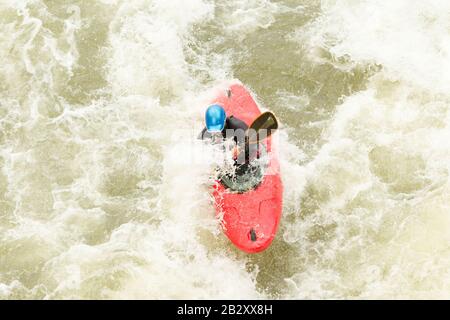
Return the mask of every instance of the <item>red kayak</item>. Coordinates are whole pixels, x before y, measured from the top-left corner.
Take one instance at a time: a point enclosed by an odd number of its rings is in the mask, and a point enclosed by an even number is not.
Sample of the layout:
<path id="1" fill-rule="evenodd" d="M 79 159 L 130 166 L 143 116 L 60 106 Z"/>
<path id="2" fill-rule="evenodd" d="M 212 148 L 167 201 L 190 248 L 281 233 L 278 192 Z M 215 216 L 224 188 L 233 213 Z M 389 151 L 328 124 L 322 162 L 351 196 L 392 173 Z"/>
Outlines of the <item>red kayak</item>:
<path id="1" fill-rule="evenodd" d="M 231 241 L 240 249 L 248 253 L 256 253 L 265 250 L 272 242 L 276 234 L 282 213 L 282 199 L 283 187 L 280 174 L 278 157 L 275 142 L 271 136 L 264 140 L 263 145 L 267 159 L 264 166 L 255 176 L 260 175 L 248 190 L 243 190 L 222 179 L 215 184 L 213 195 L 215 200 L 216 214 L 221 221 L 224 232 Z M 213 102 L 223 106 L 228 116 L 234 116 L 244 121 L 249 126 L 262 113 L 247 89 L 240 84 L 235 84 L 228 87 L 228 90 L 222 90 Z M 241 185 L 248 183 L 244 176 Z"/>

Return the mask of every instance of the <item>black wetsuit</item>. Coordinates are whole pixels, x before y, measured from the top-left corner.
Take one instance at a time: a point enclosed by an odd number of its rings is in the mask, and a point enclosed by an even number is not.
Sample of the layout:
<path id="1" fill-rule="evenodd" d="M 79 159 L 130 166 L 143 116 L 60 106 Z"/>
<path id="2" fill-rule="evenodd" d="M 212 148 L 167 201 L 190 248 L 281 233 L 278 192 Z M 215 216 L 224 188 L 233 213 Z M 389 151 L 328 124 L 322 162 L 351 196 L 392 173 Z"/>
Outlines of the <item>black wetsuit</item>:
<path id="1" fill-rule="evenodd" d="M 241 148 L 241 152 L 235 160 L 235 165 L 237 168 L 237 174 L 243 174 L 247 169 L 250 162 L 257 156 L 258 152 L 258 148 L 256 144 L 249 145 L 246 141 L 246 132 L 249 126 L 243 121 L 233 116 L 229 116 L 226 120 L 225 126 L 221 133 L 224 139 L 229 139 L 233 138 L 236 144 Z M 205 139 L 212 138 L 212 134 L 208 132 L 206 126 L 200 134 L 198 138 L 203 140 Z"/>

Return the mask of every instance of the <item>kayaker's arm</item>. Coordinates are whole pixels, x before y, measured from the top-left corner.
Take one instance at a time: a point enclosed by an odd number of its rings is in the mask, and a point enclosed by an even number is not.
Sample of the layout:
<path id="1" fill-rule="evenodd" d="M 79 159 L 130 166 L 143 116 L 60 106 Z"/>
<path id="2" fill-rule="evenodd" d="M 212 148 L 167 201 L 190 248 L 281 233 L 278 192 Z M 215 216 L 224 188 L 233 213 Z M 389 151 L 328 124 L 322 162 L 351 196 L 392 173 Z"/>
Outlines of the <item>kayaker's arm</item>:
<path id="1" fill-rule="evenodd" d="M 211 133 L 208 132 L 206 126 L 200 133 L 197 138 L 197 139 L 202 140 L 209 138 L 213 137 L 212 136 Z"/>
<path id="2" fill-rule="evenodd" d="M 228 117 L 226 122 L 226 126 L 223 132 L 224 137 L 229 138 L 233 138 L 236 144 L 238 145 L 242 145 L 245 141 L 245 134 L 248 128 L 248 126 L 245 122 L 238 118 L 233 116 L 229 116 L 231 117 Z M 234 130 L 232 136 L 226 136 L 226 129 L 233 130 Z"/>
<path id="3" fill-rule="evenodd" d="M 233 116 L 228 117 L 226 123 L 226 129 L 231 129 L 236 130 L 241 129 L 245 132 L 248 128 L 248 126 L 245 122 L 238 118 Z"/>

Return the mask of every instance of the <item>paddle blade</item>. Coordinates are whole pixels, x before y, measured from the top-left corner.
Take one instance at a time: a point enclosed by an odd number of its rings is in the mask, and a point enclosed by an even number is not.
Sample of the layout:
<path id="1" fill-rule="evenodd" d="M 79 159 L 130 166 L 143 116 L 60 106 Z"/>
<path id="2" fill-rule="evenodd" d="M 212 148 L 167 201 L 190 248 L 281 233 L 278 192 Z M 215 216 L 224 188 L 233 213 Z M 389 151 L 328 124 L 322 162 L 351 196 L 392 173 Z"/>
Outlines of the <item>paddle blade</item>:
<path id="1" fill-rule="evenodd" d="M 249 135 L 248 135 L 250 143 L 257 143 L 258 140 L 262 140 L 270 136 L 272 132 L 278 129 L 278 122 L 275 116 L 272 112 L 263 112 L 258 118 L 254 120 L 249 129 Z"/>

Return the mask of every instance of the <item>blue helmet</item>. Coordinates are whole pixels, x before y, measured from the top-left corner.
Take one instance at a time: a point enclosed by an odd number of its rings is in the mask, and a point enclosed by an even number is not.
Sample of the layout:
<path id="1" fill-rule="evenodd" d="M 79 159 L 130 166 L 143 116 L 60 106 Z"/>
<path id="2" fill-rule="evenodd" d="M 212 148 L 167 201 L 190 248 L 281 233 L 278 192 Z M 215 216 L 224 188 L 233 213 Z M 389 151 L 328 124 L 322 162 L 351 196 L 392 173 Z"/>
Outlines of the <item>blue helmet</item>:
<path id="1" fill-rule="evenodd" d="M 205 116 L 206 127 L 208 132 L 220 132 L 224 129 L 226 120 L 226 113 L 223 107 L 219 105 L 215 104 L 208 107 L 206 111 Z"/>

